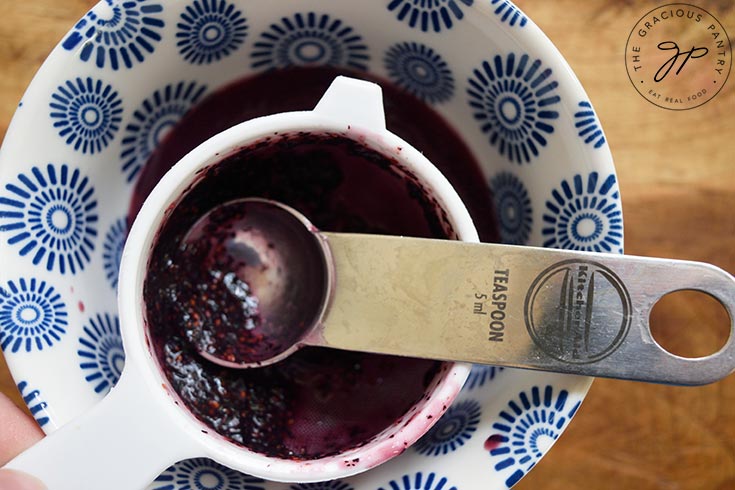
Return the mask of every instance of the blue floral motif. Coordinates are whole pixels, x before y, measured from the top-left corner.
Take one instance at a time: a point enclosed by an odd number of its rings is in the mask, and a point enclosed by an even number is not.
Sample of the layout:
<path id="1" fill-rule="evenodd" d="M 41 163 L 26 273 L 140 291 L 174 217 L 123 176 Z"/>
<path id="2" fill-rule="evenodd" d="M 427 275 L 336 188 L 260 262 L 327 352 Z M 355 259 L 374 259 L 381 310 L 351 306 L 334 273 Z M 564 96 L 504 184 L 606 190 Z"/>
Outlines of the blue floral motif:
<path id="1" fill-rule="evenodd" d="M 540 60 L 531 61 L 528 55 L 524 54 L 518 58 L 512 53 L 504 58 L 499 55 L 494 57 L 493 62 L 484 61 L 480 67 L 473 70 L 473 77 L 468 80 L 469 86 L 467 90 L 474 117 L 480 125 L 482 132 L 488 135 L 490 144 L 497 147 L 500 153 L 516 163 L 527 163 L 539 155 L 540 149 L 548 144 L 547 137 L 555 131 L 551 121 L 558 119 L 559 113 L 552 108 L 562 100 L 556 93 L 558 82 L 551 79 L 552 70 L 548 68 L 544 69 Z"/>
<path id="2" fill-rule="evenodd" d="M 124 246 L 127 236 L 127 222 L 123 217 L 114 222 L 106 234 L 103 244 L 103 264 L 107 280 L 111 285 L 113 289 L 117 289 L 120 265 Z"/>
<path id="3" fill-rule="evenodd" d="M 124 366 L 125 357 L 120 330 L 118 317 L 106 314 L 90 318 L 88 325 L 83 326 L 83 332 L 79 339 L 79 348 L 77 352 L 79 359 L 79 366 L 85 374 L 85 380 L 92 384 L 96 393 L 107 393 L 118 381 Z"/>
<path id="4" fill-rule="evenodd" d="M 571 182 L 564 180 L 559 188 L 553 190 L 551 198 L 546 201 L 546 210 L 543 216 L 544 227 L 542 233 L 545 239 L 543 246 L 549 247 L 599 252 L 613 252 L 622 253 L 623 220 L 619 193 L 615 176 L 613 173 L 602 180 L 597 172 L 591 172 L 586 179 L 580 174 L 575 175 Z"/>
<path id="5" fill-rule="evenodd" d="M 264 480 L 243 474 L 228 468 L 206 458 L 195 458 L 180 462 L 170 467 L 157 477 L 150 490 L 264 490 Z"/>
<path id="6" fill-rule="evenodd" d="M 569 393 L 563 389 L 555 397 L 553 386 L 542 388 L 535 386 L 528 392 L 519 392 L 518 399 L 510 401 L 507 408 L 499 413 L 498 420 L 492 427 L 495 433 L 490 436 L 485 444 L 494 465 L 494 469 L 505 477 L 505 483 L 509 488 L 519 481 L 538 461 L 562 432 L 565 425 L 573 417 L 580 405 L 581 401 L 573 402 L 569 400 Z"/>
<path id="7" fill-rule="evenodd" d="M 586 101 L 582 101 L 578 103 L 579 111 L 574 113 L 575 122 L 575 127 L 578 131 L 578 136 L 583 139 L 586 144 L 592 144 L 595 149 L 600 148 L 605 144 L 606 140 L 594 110 L 590 102 Z"/>
<path id="8" fill-rule="evenodd" d="M 352 486 L 342 481 L 338 480 L 333 480 L 331 481 L 320 482 L 312 483 L 303 483 L 289 486 L 290 490 L 355 490 Z"/>
<path id="9" fill-rule="evenodd" d="M 47 403 L 41 399 L 40 390 L 31 390 L 27 381 L 21 381 L 17 386 L 20 393 L 29 411 L 40 427 L 45 426 L 50 420 L 49 414 L 46 412 Z"/>
<path id="10" fill-rule="evenodd" d="M 482 365 L 476 364 L 478 365 L 473 365 L 470 373 L 462 389 L 466 391 L 471 391 L 477 388 L 478 389 L 482 387 L 487 383 L 493 380 L 505 368 L 496 366 Z"/>
<path id="11" fill-rule="evenodd" d="M 398 480 L 391 480 L 387 485 L 379 487 L 379 490 L 457 490 L 457 487 L 451 484 L 446 477 L 442 477 L 433 472 L 426 474 L 420 472 L 413 474 L 405 474 Z"/>
<path id="12" fill-rule="evenodd" d="M 271 24 L 270 28 L 261 34 L 259 39 L 254 45 L 252 55 L 252 68 L 282 68 L 290 66 L 340 66 L 363 71 L 368 69 L 366 64 L 369 59 L 368 48 L 359 34 L 341 20 L 331 18 L 329 14 L 297 13 L 292 17 L 283 17 L 279 23 Z"/>
<path id="13" fill-rule="evenodd" d="M 192 106 L 198 102 L 208 88 L 195 82 L 186 82 L 182 81 L 175 84 L 169 84 L 162 88 L 157 90 L 142 102 L 140 106 L 134 111 L 131 119 L 125 127 L 122 145 L 121 160 L 123 161 L 122 170 L 128 182 L 132 182 L 139 173 L 155 148 L 162 139 Z"/>
<path id="14" fill-rule="evenodd" d="M 50 117 L 59 135 L 65 140 L 66 144 L 83 153 L 96 154 L 106 148 L 113 139 L 120 126 L 122 118 L 123 104 L 117 92 L 109 85 L 89 77 L 83 79 L 78 77 L 74 80 L 69 80 L 57 88 L 56 92 L 52 94 L 50 105 Z"/>
<path id="15" fill-rule="evenodd" d="M 461 21 L 465 16 L 463 8 L 471 6 L 475 0 L 391 0 L 387 7 L 389 11 L 395 12 L 398 20 L 406 23 L 412 28 L 418 28 L 425 32 L 433 31 L 440 32 L 445 29 L 450 30 L 454 25 L 454 21 Z"/>
<path id="16" fill-rule="evenodd" d="M 62 42 L 62 47 L 68 51 L 76 51 L 82 61 L 94 63 L 99 68 L 111 67 L 114 71 L 122 67 L 130 68 L 136 63 L 143 62 L 146 56 L 154 52 L 156 44 L 162 39 L 161 33 L 165 22 L 160 18 L 163 8 L 160 4 L 147 0 L 106 0 L 99 3 L 82 18 Z"/>
<path id="17" fill-rule="evenodd" d="M 222 0 L 196 0 L 181 14 L 176 35 L 179 51 L 185 60 L 193 64 L 209 64 L 230 55 L 242 45 L 247 33 L 247 26 L 246 19 L 234 5 Z"/>
<path id="18" fill-rule="evenodd" d="M 464 400 L 452 405 L 440 419 L 414 446 L 418 453 L 428 456 L 439 456 L 456 450 L 472 437 L 476 430 L 481 418 L 481 404 L 474 400 Z"/>
<path id="19" fill-rule="evenodd" d="M 499 218 L 501 241 L 507 244 L 525 245 L 528 241 L 532 226 L 532 207 L 529 194 L 523 182 L 516 176 L 509 172 L 500 172 L 489 181 L 494 200 L 495 210 Z"/>
<path id="20" fill-rule="evenodd" d="M 432 103 L 444 102 L 450 99 L 454 92 L 454 79 L 448 65 L 440 55 L 426 45 L 414 42 L 405 42 L 394 45 L 387 50 L 384 60 L 386 68 L 392 81 L 397 85 L 405 89 L 425 101 Z"/>
<path id="21" fill-rule="evenodd" d="M 528 22 L 528 18 L 509 0 L 491 0 L 491 5 L 495 6 L 494 12 L 502 22 L 506 22 L 511 26 L 515 26 L 516 24 L 520 27 L 525 27 Z"/>
<path id="22" fill-rule="evenodd" d="M 51 347 L 62 339 L 68 325 L 68 317 L 66 305 L 54 288 L 43 280 L 20 278 L 17 283 L 9 280 L 6 288 L 0 287 L 0 345 L 3 351 L 16 353 L 20 350 L 27 352 L 35 350 L 41 351 L 47 347 Z"/>
<path id="23" fill-rule="evenodd" d="M 30 174 L 20 173 L 15 183 L 6 184 L 4 189 L 10 193 L 0 197 L 0 232 L 9 233 L 7 244 L 19 247 L 20 256 L 31 255 L 33 265 L 43 264 L 48 271 L 56 270 L 62 274 L 69 272 L 74 274 L 88 263 L 97 237 L 97 202 L 93 188 L 88 178 L 82 176 L 78 169 L 70 170 L 67 165 L 56 166 L 48 163 L 45 172 L 37 167 L 32 168 Z"/>

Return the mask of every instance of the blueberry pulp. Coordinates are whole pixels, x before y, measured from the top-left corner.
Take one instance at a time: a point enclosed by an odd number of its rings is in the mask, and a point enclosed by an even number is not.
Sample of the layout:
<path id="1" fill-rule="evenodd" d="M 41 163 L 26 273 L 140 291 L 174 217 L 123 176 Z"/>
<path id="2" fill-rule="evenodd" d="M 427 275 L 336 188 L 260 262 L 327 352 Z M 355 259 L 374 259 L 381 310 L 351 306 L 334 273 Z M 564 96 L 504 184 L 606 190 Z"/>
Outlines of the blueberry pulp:
<path id="1" fill-rule="evenodd" d="M 176 255 L 176 264 L 182 270 L 168 286 L 176 298 L 190 298 L 186 303 L 177 305 L 188 338 L 202 355 L 213 362 L 235 368 L 268 364 L 303 339 L 319 322 L 329 298 L 330 259 L 326 252 L 319 234 L 308 221 L 275 202 L 257 199 L 239 199 L 217 206 L 201 217 L 187 233 Z"/>
<path id="2" fill-rule="evenodd" d="M 195 416 L 218 433 L 253 450 L 271 456 L 299 460 L 315 459 L 360 446 L 401 418 L 421 398 L 443 365 L 434 361 L 306 348 L 274 366 L 245 371 L 224 368 L 202 359 L 188 338 L 185 326 L 193 311 L 185 305 L 202 301 L 201 289 L 212 290 L 217 300 L 203 303 L 228 308 L 225 281 L 217 280 L 206 260 L 193 266 L 182 262 L 182 240 L 197 218 L 219 204 L 238 198 L 256 196 L 280 201 L 302 212 L 315 226 L 326 231 L 393 234 L 433 238 L 451 238 L 442 214 L 411 176 L 395 174 L 390 160 L 349 140 L 332 135 L 285 135 L 247 147 L 206 172 L 170 215 L 155 242 L 143 295 L 154 352 L 174 390 Z M 241 121 L 266 114 L 313 108 L 334 77 L 346 73 L 326 67 L 271 72 L 241 81 L 216 92 L 190 111 L 161 143 L 149 160 L 137 183 L 130 214 L 132 220 L 149 191 L 176 161 L 205 139 Z M 453 130 L 428 105 L 382 81 L 388 127 L 418 148 L 448 177 L 466 204 L 484 241 L 497 241 L 491 197 L 475 159 Z M 299 80 L 298 90 L 294 90 L 293 80 Z"/>

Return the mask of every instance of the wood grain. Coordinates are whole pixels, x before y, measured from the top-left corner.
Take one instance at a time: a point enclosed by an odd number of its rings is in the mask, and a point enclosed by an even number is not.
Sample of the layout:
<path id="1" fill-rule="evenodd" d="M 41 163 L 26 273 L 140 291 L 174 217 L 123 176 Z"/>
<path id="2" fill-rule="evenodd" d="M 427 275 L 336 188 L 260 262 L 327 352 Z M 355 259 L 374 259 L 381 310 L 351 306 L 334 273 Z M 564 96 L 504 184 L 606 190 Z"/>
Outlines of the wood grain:
<path id="1" fill-rule="evenodd" d="M 615 158 L 624 205 L 627 253 L 708 261 L 735 273 L 735 176 L 733 156 L 735 152 L 735 80 L 730 80 L 715 100 L 691 111 L 674 112 L 655 107 L 638 95 L 629 82 L 622 59 L 629 31 L 645 12 L 665 2 L 542 0 L 517 0 L 517 4 L 548 34 L 577 74 L 595 106 Z M 679 388 L 597 379 L 573 423 L 546 458 L 516 488 L 523 490 L 538 489 L 719 489 L 735 489 L 735 377 L 701 388 Z M 74 22 L 95 2 L 88 0 L 29 0 L 18 2 L 4 0 L 0 2 L 0 131 L 3 136 L 18 101 L 43 59 Z M 735 37 L 735 7 L 730 0 L 698 0 L 694 3 L 712 12 Z M 659 316 L 658 321 L 675 322 L 683 318 L 701 318 L 710 315 L 698 302 L 686 300 Z M 700 340 L 690 341 L 709 345 L 722 335 L 700 323 L 690 326 L 701 331 Z M 21 401 L 0 358 L 0 389 Z"/>

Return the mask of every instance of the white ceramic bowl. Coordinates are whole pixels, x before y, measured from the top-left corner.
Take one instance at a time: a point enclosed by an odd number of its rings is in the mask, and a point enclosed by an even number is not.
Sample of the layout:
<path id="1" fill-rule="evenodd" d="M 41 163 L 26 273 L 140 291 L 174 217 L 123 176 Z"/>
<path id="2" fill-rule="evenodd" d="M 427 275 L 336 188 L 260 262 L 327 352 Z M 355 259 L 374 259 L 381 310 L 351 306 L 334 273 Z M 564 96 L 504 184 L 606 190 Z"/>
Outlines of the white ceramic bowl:
<path id="1" fill-rule="evenodd" d="M 557 50 L 532 21 L 506 0 L 449 0 L 429 3 L 404 0 L 368 2 L 213 0 L 109 0 L 100 3 L 71 29 L 45 62 L 25 94 L 11 124 L 0 154 L 0 346 L 27 404 L 45 431 L 50 432 L 98 401 L 117 380 L 124 360 L 116 308 L 118 262 L 126 234 L 125 218 L 136 177 L 159 139 L 190 107 L 225 83 L 275 67 L 328 64 L 374 74 L 416 94 L 454 126 L 482 166 L 485 181 L 493 190 L 503 240 L 509 243 L 622 252 L 622 212 L 612 159 L 597 118 L 581 86 Z M 179 463 L 162 474 L 151 489 L 213 488 L 370 489 L 489 489 L 510 487 L 538 462 L 572 419 L 592 381 L 588 378 L 476 366 L 459 398 L 426 436 L 401 456 L 367 473 L 336 483 L 289 485 L 261 481 L 198 459 Z"/>

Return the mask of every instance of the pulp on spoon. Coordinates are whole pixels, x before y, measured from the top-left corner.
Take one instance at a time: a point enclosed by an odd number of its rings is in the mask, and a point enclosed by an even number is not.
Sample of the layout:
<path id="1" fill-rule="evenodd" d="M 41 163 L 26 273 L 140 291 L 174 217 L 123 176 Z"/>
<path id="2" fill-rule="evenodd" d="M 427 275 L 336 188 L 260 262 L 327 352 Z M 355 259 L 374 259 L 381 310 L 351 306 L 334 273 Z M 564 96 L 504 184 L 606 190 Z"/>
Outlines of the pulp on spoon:
<path id="1" fill-rule="evenodd" d="M 201 355 L 211 361 L 227 367 L 257 366 L 267 360 L 282 357 L 318 324 L 328 303 L 329 287 L 329 251 L 306 218 L 287 210 L 277 203 L 260 199 L 240 199 L 217 206 L 201 217 L 188 232 L 181 245 L 182 251 L 197 264 L 191 269 L 197 277 L 197 295 L 189 299 L 186 334 Z"/>

